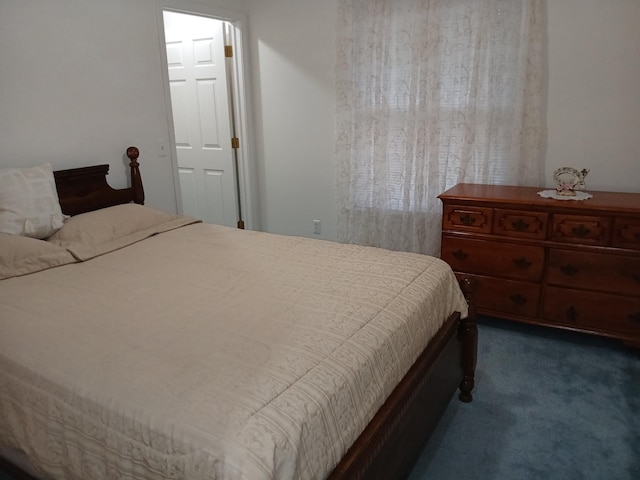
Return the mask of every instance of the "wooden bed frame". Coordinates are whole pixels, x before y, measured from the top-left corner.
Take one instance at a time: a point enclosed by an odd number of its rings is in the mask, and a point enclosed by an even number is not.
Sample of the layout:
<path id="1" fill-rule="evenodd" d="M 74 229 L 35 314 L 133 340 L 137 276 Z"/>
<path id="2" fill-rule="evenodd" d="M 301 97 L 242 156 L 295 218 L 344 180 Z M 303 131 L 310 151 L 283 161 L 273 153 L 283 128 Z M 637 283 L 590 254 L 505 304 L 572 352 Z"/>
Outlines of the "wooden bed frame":
<path id="1" fill-rule="evenodd" d="M 431 342 L 330 475 L 328 479 L 402 479 L 409 474 L 421 451 L 458 388 L 460 388 L 459 399 L 464 402 L 471 402 L 477 351 L 477 332 L 475 308 L 473 297 L 474 286 L 471 281 L 462 281 L 461 286 L 469 305 L 469 315 L 463 319 L 458 311 L 450 316 Z M 126 154 L 130 160 L 131 187 L 123 189 L 113 189 L 107 184 L 108 165 L 86 167 L 54 172 L 62 209 L 65 214 L 73 215 L 128 202 L 144 203 L 144 194 L 138 163 L 139 150 L 134 147 L 129 147 Z M 0 467 L 24 480 L 35 480 L 0 457 Z"/>

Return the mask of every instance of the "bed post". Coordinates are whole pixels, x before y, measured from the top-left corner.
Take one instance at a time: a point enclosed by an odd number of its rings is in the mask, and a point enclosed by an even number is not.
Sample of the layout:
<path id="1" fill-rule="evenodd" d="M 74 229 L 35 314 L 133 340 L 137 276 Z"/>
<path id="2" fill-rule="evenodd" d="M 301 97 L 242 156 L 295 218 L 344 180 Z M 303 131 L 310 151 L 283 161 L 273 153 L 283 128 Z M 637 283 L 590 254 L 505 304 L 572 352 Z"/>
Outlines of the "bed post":
<path id="1" fill-rule="evenodd" d="M 145 199 L 143 186 L 139 169 L 138 156 L 139 158 L 139 149 L 133 146 L 127 147 L 126 156 L 130 159 L 131 181 L 131 187 L 133 190 L 133 201 L 137 204 L 144 204 L 144 199 Z"/>
<path id="2" fill-rule="evenodd" d="M 461 287 L 468 304 L 468 316 L 460 321 L 458 332 L 458 337 L 462 346 L 462 352 L 461 363 L 463 374 L 463 378 L 459 386 L 460 390 L 459 399 L 463 402 L 472 402 L 472 397 L 471 392 L 474 387 L 474 379 L 477 355 L 477 323 L 474 292 L 475 294 L 476 282 L 471 278 L 465 278 L 460 281 Z"/>

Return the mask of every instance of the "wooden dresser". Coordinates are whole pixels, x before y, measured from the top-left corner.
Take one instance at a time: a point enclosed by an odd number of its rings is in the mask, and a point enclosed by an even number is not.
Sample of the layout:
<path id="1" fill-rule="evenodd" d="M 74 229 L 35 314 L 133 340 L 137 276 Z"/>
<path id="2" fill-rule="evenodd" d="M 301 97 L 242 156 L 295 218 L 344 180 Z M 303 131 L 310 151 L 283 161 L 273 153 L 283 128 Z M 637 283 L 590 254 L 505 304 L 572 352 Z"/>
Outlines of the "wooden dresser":
<path id="1" fill-rule="evenodd" d="M 589 191 L 594 197 L 583 201 L 545 199 L 536 194 L 544 188 L 459 184 L 439 196 L 443 203 L 442 242 L 441 257 L 450 264 L 459 278 L 474 277 L 477 283 L 476 301 L 478 312 L 501 318 L 597 334 L 620 339 L 630 346 L 640 347 L 640 194 Z"/>

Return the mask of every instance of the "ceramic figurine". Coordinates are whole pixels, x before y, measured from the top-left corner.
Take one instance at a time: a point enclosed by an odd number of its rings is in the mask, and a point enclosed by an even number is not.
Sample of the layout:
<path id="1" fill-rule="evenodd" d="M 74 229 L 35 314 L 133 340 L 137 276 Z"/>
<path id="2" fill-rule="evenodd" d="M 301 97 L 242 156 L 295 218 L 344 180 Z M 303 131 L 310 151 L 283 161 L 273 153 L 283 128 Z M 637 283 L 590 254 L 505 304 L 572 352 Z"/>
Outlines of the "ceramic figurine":
<path id="1" fill-rule="evenodd" d="M 571 167 L 561 167 L 554 171 L 554 181 L 556 185 L 556 191 L 559 195 L 568 196 L 575 196 L 577 190 L 585 190 L 585 178 L 589 172 L 589 169 L 583 169 L 580 171 Z"/>

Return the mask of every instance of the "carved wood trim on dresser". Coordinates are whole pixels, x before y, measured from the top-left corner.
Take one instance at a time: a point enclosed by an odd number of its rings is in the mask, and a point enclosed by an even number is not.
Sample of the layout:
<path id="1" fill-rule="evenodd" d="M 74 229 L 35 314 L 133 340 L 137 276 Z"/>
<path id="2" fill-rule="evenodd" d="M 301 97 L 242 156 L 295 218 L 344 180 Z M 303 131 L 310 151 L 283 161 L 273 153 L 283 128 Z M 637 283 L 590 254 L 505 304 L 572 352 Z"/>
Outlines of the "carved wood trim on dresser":
<path id="1" fill-rule="evenodd" d="M 621 339 L 628 345 L 640 348 L 640 193 L 590 192 L 594 198 L 579 201 L 546 199 L 536 194 L 543 188 L 529 187 L 460 184 L 438 196 L 443 203 L 441 257 L 451 265 L 459 279 L 472 278 L 477 282 L 476 305 L 479 313 L 512 320 L 590 333 Z"/>

